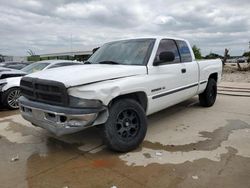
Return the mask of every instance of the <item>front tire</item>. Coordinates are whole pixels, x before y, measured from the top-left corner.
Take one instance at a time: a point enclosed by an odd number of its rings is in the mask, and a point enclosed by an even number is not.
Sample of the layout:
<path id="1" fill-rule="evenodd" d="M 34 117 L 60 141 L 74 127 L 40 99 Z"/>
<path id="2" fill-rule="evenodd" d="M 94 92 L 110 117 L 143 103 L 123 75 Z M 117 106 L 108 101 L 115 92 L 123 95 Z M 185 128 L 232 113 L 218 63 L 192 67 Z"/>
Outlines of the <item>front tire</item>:
<path id="1" fill-rule="evenodd" d="M 199 95 L 199 97 L 200 105 L 204 107 L 209 107 L 213 106 L 214 102 L 215 104 L 217 93 L 217 83 L 214 79 L 210 78 L 208 81 L 207 86 L 204 92 Z"/>
<path id="2" fill-rule="evenodd" d="M 107 121 L 103 127 L 103 135 L 105 144 L 107 145 L 109 149 L 120 152 L 127 152 L 137 148 L 141 143 L 146 135 L 147 127 L 147 120 L 145 112 L 141 105 L 134 100 L 130 99 L 122 99 L 115 102 L 111 107 L 109 111 L 109 117 Z"/>
<path id="3" fill-rule="evenodd" d="M 3 97 L 4 96 L 3 100 L 4 106 L 5 106 L 9 109 L 13 109 L 11 110 L 17 109 L 19 108 L 18 99 L 20 96 L 20 89 L 16 87 L 17 88 L 12 88 L 8 89 L 5 93 L 4 91 Z"/>

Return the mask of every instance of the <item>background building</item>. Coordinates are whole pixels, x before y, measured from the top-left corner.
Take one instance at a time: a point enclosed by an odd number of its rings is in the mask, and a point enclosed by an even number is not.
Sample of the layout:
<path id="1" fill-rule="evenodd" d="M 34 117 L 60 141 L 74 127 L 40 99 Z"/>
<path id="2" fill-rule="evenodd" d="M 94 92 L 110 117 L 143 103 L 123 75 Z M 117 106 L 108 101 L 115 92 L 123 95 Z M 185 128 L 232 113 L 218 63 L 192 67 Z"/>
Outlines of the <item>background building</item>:
<path id="1" fill-rule="evenodd" d="M 29 56 L 28 59 L 30 61 L 38 61 L 43 60 L 60 59 L 73 60 L 84 61 L 88 59 L 92 54 L 92 51 L 76 51 L 74 52 L 69 52 L 55 53 L 45 54 Z"/>
<path id="2" fill-rule="evenodd" d="M 20 62 L 26 62 L 27 61 L 27 57 L 25 56 L 7 56 L 3 55 L 0 57 L 1 59 L 1 61 L 5 61 L 5 62 L 9 61 Z"/>

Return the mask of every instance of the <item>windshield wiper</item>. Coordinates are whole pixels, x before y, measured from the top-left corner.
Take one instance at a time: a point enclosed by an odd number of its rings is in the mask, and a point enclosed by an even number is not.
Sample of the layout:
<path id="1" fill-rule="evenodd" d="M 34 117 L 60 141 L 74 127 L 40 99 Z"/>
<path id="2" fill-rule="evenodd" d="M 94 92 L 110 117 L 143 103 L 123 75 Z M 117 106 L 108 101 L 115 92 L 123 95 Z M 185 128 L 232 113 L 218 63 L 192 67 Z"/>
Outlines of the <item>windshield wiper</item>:
<path id="1" fill-rule="evenodd" d="M 97 63 L 100 64 L 116 64 L 114 65 L 119 64 L 120 64 L 120 63 L 113 61 L 101 61 Z"/>

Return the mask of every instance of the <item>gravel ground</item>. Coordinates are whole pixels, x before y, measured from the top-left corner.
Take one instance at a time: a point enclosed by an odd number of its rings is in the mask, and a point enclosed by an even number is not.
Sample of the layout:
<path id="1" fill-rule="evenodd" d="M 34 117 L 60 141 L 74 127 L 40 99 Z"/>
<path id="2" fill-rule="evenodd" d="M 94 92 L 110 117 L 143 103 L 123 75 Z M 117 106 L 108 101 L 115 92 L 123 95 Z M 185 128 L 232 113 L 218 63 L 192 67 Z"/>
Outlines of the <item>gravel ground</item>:
<path id="1" fill-rule="evenodd" d="M 237 65 L 235 64 L 226 64 L 223 70 L 222 81 L 231 82 L 241 82 L 250 83 L 250 65 L 248 64 L 241 64 L 242 68 L 245 71 L 238 71 Z"/>

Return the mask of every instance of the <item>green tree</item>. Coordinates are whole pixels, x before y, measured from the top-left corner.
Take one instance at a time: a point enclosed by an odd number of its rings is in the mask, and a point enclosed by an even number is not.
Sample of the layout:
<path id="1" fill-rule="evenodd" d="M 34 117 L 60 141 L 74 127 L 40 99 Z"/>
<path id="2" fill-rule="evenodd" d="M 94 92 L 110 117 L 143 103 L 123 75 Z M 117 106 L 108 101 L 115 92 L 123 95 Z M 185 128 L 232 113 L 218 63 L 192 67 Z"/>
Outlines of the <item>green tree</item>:
<path id="1" fill-rule="evenodd" d="M 246 57 L 250 57 L 250 51 L 248 52 L 244 52 L 244 54 L 242 56 Z"/>
<path id="2" fill-rule="evenodd" d="M 206 54 L 205 59 L 215 59 L 220 58 L 221 59 L 224 57 L 220 55 L 215 53 L 211 53 L 207 55 Z"/>
<path id="3" fill-rule="evenodd" d="M 248 63 L 250 63 L 250 51 L 248 52 L 244 52 L 243 56 L 246 57 L 248 57 L 248 61 L 247 59 Z"/>
<path id="4" fill-rule="evenodd" d="M 193 45 L 192 49 L 194 53 L 196 59 L 202 59 L 202 56 L 199 48 L 195 45 Z"/>

